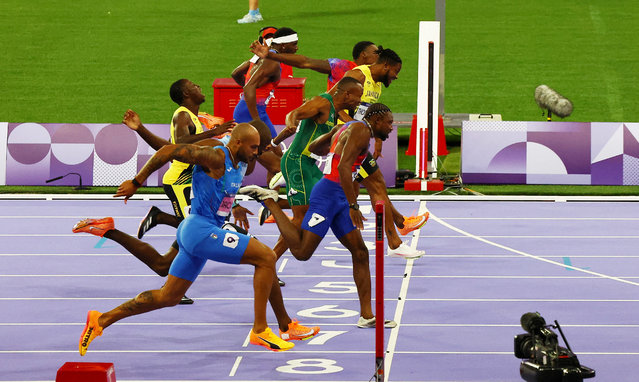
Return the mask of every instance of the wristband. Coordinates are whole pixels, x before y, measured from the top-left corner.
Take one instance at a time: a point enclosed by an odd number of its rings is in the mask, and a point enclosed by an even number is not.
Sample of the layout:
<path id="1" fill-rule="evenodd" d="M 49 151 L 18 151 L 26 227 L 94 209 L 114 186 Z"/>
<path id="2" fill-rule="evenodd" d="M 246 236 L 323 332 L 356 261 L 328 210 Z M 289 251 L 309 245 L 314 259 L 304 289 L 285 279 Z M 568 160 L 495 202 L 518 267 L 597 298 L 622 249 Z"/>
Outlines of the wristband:
<path id="1" fill-rule="evenodd" d="M 240 206 L 238 202 L 235 200 L 234 201 L 231 208 L 232 209 L 236 207 Z"/>
<path id="2" fill-rule="evenodd" d="M 139 187 L 142 185 L 137 181 L 135 177 L 131 180 L 131 181 L 134 186 Z"/>
<path id="3" fill-rule="evenodd" d="M 275 144 L 274 139 L 273 138 L 270 143 L 272 147 L 275 147 L 279 145 Z"/>

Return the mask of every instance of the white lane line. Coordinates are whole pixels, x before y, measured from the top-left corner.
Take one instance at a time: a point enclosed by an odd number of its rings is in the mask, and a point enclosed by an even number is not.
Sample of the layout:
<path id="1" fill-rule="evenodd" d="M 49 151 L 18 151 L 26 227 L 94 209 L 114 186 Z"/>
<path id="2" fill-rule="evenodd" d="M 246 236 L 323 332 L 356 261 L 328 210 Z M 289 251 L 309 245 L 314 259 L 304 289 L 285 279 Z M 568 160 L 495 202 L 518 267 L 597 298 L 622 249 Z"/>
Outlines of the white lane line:
<path id="1" fill-rule="evenodd" d="M 242 356 L 238 356 L 236 359 L 234 364 L 229 374 L 230 378 L 231 377 L 235 376 L 235 374 L 243 357 Z"/>
<path id="2" fill-rule="evenodd" d="M 398 326 L 390 331 L 391 332 L 386 350 L 384 365 L 384 380 L 388 381 L 391 369 L 393 357 L 397 343 L 400 327 L 401 329 L 401 320 L 403 312 L 413 267 L 414 259 L 408 259 L 405 267 L 404 276 L 401 287 L 395 312 L 394 319 Z M 411 243 L 411 248 L 416 249 L 420 236 L 419 234 L 421 230 L 421 228 L 413 232 L 413 237 Z M 420 215 L 424 214 L 427 210 L 425 201 L 421 201 L 418 213 L 416 214 Z"/>
<path id="3" fill-rule="evenodd" d="M 432 213 L 431 213 L 429 217 L 442 225 L 450 229 L 463 235 L 496 247 L 530 258 L 536 260 L 564 268 L 566 268 L 600 277 L 601 277 L 627 284 L 639 286 L 639 283 L 612 276 L 606 275 L 601 273 L 595 272 L 569 265 L 537 256 L 502 245 L 473 234 L 458 228 L 444 221 Z"/>
<path id="4" fill-rule="evenodd" d="M 289 260 L 288 258 L 284 258 L 281 263 L 279 269 L 277 271 L 278 274 L 283 272 L 284 269 L 287 264 L 288 260 Z"/>

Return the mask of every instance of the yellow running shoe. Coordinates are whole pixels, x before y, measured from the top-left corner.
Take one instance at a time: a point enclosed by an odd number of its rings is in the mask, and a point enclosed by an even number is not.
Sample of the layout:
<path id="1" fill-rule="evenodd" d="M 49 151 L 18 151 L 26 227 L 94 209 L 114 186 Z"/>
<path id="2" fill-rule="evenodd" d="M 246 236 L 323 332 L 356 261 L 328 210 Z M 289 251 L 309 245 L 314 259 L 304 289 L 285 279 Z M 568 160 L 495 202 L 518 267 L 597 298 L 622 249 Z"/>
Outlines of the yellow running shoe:
<path id="1" fill-rule="evenodd" d="M 255 333 L 252 329 L 250 335 L 250 342 L 251 344 L 263 346 L 270 350 L 279 352 L 288 350 L 294 347 L 294 343 L 285 341 L 278 337 L 267 327 L 264 331 L 260 333 Z"/>
<path id="2" fill-rule="evenodd" d="M 429 217 L 429 212 L 425 212 L 424 214 L 416 216 L 404 217 L 404 228 L 401 228 L 398 230 L 401 235 L 406 235 L 411 232 L 420 228 L 426 223 Z"/>
<path id="3" fill-rule="evenodd" d="M 103 328 L 98 324 L 98 320 L 102 313 L 98 311 L 90 310 L 87 315 L 87 319 L 86 324 L 79 341 L 79 351 L 81 356 L 85 355 L 88 349 L 89 344 L 97 337 L 102 335 Z"/>
<path id="4" fill-rule="evenodd" d="M 310 328 L 302 325 L 294 318 L 291 323 L 288 324 L 288 330 L 284 332 L 280 331 L 280 337 L 286 341 L 295 340 L 306 340 L 316 335 L 321 329 L 317 326 Z"/>
<path id="5" fill-rule="evenodd" d="M 82 220 L 75 224 L 72 230 L 74 234 L 75 233 L 84 232 L 92 234 L 98 236 L 103 237 L 106 232 L 114 229 L 114 222 L 112 217 L 106 217 L 101 219 L 89 219 L 89 218 Z"/>

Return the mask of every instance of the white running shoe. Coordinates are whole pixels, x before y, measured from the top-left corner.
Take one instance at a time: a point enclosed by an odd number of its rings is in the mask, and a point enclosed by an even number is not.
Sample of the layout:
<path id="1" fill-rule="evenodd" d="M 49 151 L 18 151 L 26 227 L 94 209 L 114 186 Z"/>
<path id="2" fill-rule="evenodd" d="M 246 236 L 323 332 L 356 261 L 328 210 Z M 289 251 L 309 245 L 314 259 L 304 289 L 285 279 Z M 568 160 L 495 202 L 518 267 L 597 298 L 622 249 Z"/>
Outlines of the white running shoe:
<path id="1" fill-rule="evenodd" d="M 254 199 L 259 202 L 261 202 L 267 199 L 272 199 L 277 202 L 279 196 L 277 191 L 267 189 L 254 185 L 250 185 L 240 188 L 238 191 L 239 194 L 246 195 Z"/>
<path id="2" fill-rule="evenodd" d="M 362 328 L 375 328 L 376 324 L 376 317 L 372 317 L 371 319 L 367 319 L 361 316 L 360 316 L 358 321 L 357 323 L 357 327 Z M 384 323 L 384 327 L 387 328 L 394 328 L 398 325 L 395 321 L 391 320 L 385 320 Z"/>
<path id="3" fill-rule="evenodd" d="M 239 24 L 255 23 L 256 22 L 262 21 L 263 19 L 262 15 L 258 13 L 257 15 L 251 15 L 250 13 L 245 15 L 242 19 L 238 19 L 237 22 Z"/>
<path id="4" fill-rule="evenodd" d="M 392 250 L 389 246 L 387 250 L 387 255 L 393 257 L 399 257 L 407 259 L 414 259 L 419 258 L 425 255 L 425 251 L 421 250 L 413 249 L 404 243 L 403 243 L 397 248 Z"/>
<path id="5" fill-rule="evenodd" d="M 282 172 L 279 172 L 274 175 L 269 183 L 269 189 L 273 190 L 276 189 L 281 186 L 285 186 L 286 184 L 285 178 L 283 177 Z"/>

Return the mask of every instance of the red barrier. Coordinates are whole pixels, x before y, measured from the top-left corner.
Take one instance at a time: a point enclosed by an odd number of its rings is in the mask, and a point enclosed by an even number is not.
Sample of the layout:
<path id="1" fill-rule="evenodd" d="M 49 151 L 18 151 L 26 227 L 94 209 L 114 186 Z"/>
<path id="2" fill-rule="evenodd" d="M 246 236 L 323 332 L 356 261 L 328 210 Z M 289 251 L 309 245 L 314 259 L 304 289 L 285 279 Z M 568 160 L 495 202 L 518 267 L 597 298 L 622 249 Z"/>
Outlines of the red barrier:
<path id="1" fill-rule="evenodd" d="M 55 382 L 116 382 L 115 372 L 113 363 L 94 363 L 72 362 L 66 362 L 57 372 Z"/>

